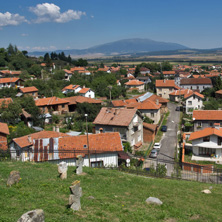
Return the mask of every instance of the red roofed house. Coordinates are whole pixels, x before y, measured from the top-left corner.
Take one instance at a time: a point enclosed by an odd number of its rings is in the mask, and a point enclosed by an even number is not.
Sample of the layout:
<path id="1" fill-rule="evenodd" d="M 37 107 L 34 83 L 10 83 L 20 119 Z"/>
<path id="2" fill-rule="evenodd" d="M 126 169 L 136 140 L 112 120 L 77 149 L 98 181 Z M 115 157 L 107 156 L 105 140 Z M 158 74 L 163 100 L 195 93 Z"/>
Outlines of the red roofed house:
<path id="1" fill-rule="evenodd" d="M 222 110 L 194 110 L 193 113 L 193 119 L 194 127 L 194 131 L 197 131 L 202 130 L 206 128 L 211 127 L 216 123 L 219 123 L 221 127 L 222 125 Z"/>
<path id="2" fill-rule="evenodd" d="M 49 160 L 58 159 L 58 142 L 59 138 L 64 137 L 69 137 L 69 135 L 67 134 L 62 133 L 53 131 L 43 131 L 31 134 L 22 137 L 16 138 L 11 142 L 10 147 L 11 159 L 15 160 L 28 161 L 44 161 Z"/>
<path id="3" fill-rule="evenodd" d="M 167 78 L 172 76 L 173 78 L 175 76 L 176 72 L 174 71 L 163 71 L 162 74 L 163 72 L 163 76 Z"/>
<path id="4" fill-rule="evenodd" d="M 114 166 L 117 167 L 118 165 L 118 153 L 123 152 L 123 148 L 119 132 L 109 132 L 111 133 L 91 134 L 88 135 L 88 144 L 87 141 L 87 135 L 74 136 L 70 137 L 64 137 L 59 139 L 58 144 L 59 159 L 64 161 L 71 165 L 76 166 L 76 158 L 80 155 L 84 158 L 83 166 L 89 166 L 88 147 L 89 144 L 90 162 L 92 167 Z"/>
<path id="5" fill-rule="evenodd" d="M 21 85 L 22 80 L 18 78 L 0 78 L 0 89 L 4 88 L 8 87 L 6 88 L 12 88 L 10 87 L 15 88 L 19 88 Z"/>
<path id="6" fill-rule="evenodd" d="M 6 123 L 0 123 L 0 150 L 2 150 L 6 151 L 8 149 L 7 140 L 7 135 L 9 135 L 9 131 L 8 126 Z"/>
<path id="7" fill-rule="evenodd" d="M 125 109 L 111 108 L 103 107 L 100 111 L 93 123 L 95 124 L 95 130 L 98 135 L 98 133 L 111 132 L 119 132 L 121 137 L 122 141 L 127 141 L 133 146 L 143 142 L 143 119 L 141 114 L 135 109 Z"/>
<path id="8" fill-rule="evenodd" d="M 206 128 L 202 130 L 195 132 L 191 133 L 190 138 L 189 136 L 189 141 L 192 141 L 192 147 L 193 155 L 191 160 L 210 161 L 215 161 L 222 163 L 222 128 L 220 128 L 220 124 L 219 123 L 215 123 L 212 127 Z"/>
<path id="9" fill-rule="evenodd" d="M 81 86 L 79 85 L 73 85 L 71 84 L 67 86 L 62 89 L 62 93 L 66 94 L 69 93 L 73 93 L 71 92 L 76 93 L 77 93 L 81 90 Z"/>
<path id="10" fill-rule="evenodd" d="M 222 90 L 219 90 L 215 92 L 215 97 L 221 99 L 222 97 Z"/>
<path id="11" fill-rule="evenodd" d="M 213 88 L 211 79 L 207 78 L 188 78 L 186 79 L 181 79 L 180 84 L 181 87 L 185 89 L 198 90 L 201 92 L 205 89 L 208 88 Z"/>
<path id="12" fill-rule="evenodd" d="M 194 92 L 192 90 L 188 89 L 178 89 L 180 90 L 176 90 L 169 94 L 170 101 L 177 102 L 181 101 L 184 97 L 186 95 L 192 93 L 190 92 Z"/>
<path id="13" fill-rule="evenodd" d="M 0 108 L 4 108 L 2 107 L 7 108 L 9 103 L 13 103 L 13 102 L 12 98 L 3 98 L 1 99 L 0 100 Z"/>
<path id="14" fill-rule="evenodd" d="M 147 142 L 151 142 L 154 141 L 158 126 L 154 124 L 150 124 L 143 122 L 143 141 L 147 143 Z"/>
<path id="15" fill-rule="evenodd" d="M 173 92 L 175 90 L 181 89 L 176 85 L 174 80 L 167 80 L 163 79 L 165 80 L 156 80 L 156 93 L 157 95 L 162 97 L 166 99 L 169 99 L 169 94 Z"/>
<path id="16" fill-rule="evenodd" d="M 185 102 L 186 106 L 186 113 L 188 114 L 192 114 L 193 112 L 193 110 L 197 109 L 199 110 L 203 108 L 203 103 L 204 95 L 200 94 L 201 93 L 191 91 L 191 92 L 184 95 Z"/>
<path id="17" fill-rule="evenodd" d="M 92 89 L 83 87 L 79 92 L 80 96 L 88 97 L 89 98 L 95 98 L 95 93 Z"/>
<path id="18" fill-rule="evenodd" d="M 33 87 L 28 87 L 20 88 L 20 92 L 25 96 L 31 96 L 35 99 L 38 98 L 38 89 L 36 87 L 32 86 Z"/>
<path id="19" fill-rule="evenodd" d="M 143 92 L 144 90 L 144 82 L 142 82 L 138 80 L 132 80 L 127 82 L 126 81 L 125 85 L 127 89 L 134 89 L 134 88 L 138 90 L 139 92 Z"/>
<path id="20" fill-rule="evenodd" d="M 42 98 L 35 101 L 36 106 L 38 106 L 44 114 L 51 112 L 52 110 L 53 114 L 58 114 L 67 113 L 69 111 L 68 108 L 68 104 L 69 102 L 67 100 L 58 98 L 56 97 L 51 97 L 47 98 Z"/>

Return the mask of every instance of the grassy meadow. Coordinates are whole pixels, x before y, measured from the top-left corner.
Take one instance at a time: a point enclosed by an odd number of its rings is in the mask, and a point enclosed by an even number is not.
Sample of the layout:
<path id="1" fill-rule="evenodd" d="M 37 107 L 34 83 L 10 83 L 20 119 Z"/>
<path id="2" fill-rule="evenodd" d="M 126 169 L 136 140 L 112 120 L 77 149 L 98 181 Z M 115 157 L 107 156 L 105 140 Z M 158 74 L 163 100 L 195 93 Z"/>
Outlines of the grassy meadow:
<path id="1" fill-rule="evenodd" d="M 115 170 L 95 169 L 83 168 L 87 175 L 78 176 L 74 173 L 75 167 L 68 167 L 68 180 L 59 180 L 56 165 L 47 163 L 35 163 L 9 162 L 0 162 L 0 222 L 12 222 L 17 221 L 22 214 L 30 210 L 37 209 L 43 209 L 45 213 L 45 222 L 52 222 L 91 221 L 111 221 L 115 222 L 124 221 L 141 221 L 164 221 L 168 222 L 183 221 L 222 221 L 222 206 L 221 202 L 222 198 L 222 189 L 221 185 L 208 184 L 175 180 L 147 178 L 123 173 Z M 67 206 L 70 193 L 69 187 L 74 180 L 80 180 L 83 193 L 81 200 L 82 207 L 81 211 L 73 212 Z M 21 174 L 21 179 L 19 183 L 11 187 L 6 187 L 7 178 L 11 170 L 18 170 Z M 150 196 L 159 198 L 164 204 L 160 206 L 146 204 L 145 200 Z M 210 188 L 208 187 L 212 186 L 212 194 L 202 194 L 201 190 Z M 88 197 L 93 195 L 94 199 Z"/>

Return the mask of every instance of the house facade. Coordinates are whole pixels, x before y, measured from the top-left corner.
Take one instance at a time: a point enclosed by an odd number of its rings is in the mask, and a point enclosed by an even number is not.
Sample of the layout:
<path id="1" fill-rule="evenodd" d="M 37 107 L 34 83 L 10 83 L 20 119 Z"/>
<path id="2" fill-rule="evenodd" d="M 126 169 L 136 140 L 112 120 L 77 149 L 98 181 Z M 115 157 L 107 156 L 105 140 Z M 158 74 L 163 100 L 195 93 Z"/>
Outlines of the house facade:
<path id="1" fill-rule="evenodd" d="M 203 108 L 203 102 L 204 96 L 201 94 L 197 92 L 189 92 L 191 93 L 187 94 L 184 96 L 186 109 L 186 114 L 192 114 L 195 109 L 199 110 Z"/>
<path id="2" fill-rule="evenodd" d="M 5 88 L 19 88 L 22 84 L 22 80 L 18 78 L 0 78 L 0 89 Z"/>
<path id="3" fill-rule="evenodd" d="M 96 134 L 100 133 L 111 132 L 119 132 L 121 137 L 122 142 L 127 141 L 133 146 L 139 143 L 143 143 L 143 119 L 140 113 L 135 109 L 127 109 L 109 108 L 103 107 L 100 111 L 93 123 L 95 124 L 95 130 Z"/>
<path id="4" fill-rule="evenodd" d="M 175 84 L 174 80 L 167 80 L 163 79 L 165 80 L 156 80 L 156 93 L 157 95 L 166 99 L 169 99 L 169 94 L 173 92 L 175 90 L 181 89 Z"/>
<path id="5" fill-rule="evenodd" d="M 194 110 L 193 113 L 193 119 L 194 127 L 194 131 L 199 131 L 209 127 L 212 127 L 215 123 L 219 123 L 221 127 L 222 125 L 222 110 Z"/>
<path id="6" fill-rule="evenodd" d="M 144 82 L 142 82 L 138 80 L 131 80 L 125 83 L 125 87 L 128 89 L 136 89 L 140 92 L 143 92 L 144 90 Z"/>
<path id="7" fill-rule="evenodd" d="M 33 87 L 27 87 L 21 88 L 19 89 L 21 93 L 25 96 L 31 96 L 35 99 L 39 98 L 38 97 L 38 89 L 36 87 L 32 86 Z"/>
<path id="8" fill-rule="evenodd" d="M 95 93 L 92 89 L 88 88 L 84 88 L 84 86 L 79 92 L 80 96 L 83 96 L 89 98 L 95 98 Z"/>
<path id="9" fill-rule="evenodd" d="M 200 131 L 195 132 L 191 133 L 190 138 L 189 136 L 189 141 L 192 141 L 192 148 L 193 154 L 192 159 L 195 160 L 217 161 L 219 160 L 222 161 L 222 129 L 219 124 L 214 124 L 214 126 L 212 127 L 206 128 Z"/>
<path id="10" fill-rule="evenodd" d="M 197 90 L 201 92 L 205 89 L 208 88 L 213 88 L 211 79 L 207 78 L 188 78 L 186 79 L 182 79 L 180 82 L 180 86 L 185 89 Z"/>

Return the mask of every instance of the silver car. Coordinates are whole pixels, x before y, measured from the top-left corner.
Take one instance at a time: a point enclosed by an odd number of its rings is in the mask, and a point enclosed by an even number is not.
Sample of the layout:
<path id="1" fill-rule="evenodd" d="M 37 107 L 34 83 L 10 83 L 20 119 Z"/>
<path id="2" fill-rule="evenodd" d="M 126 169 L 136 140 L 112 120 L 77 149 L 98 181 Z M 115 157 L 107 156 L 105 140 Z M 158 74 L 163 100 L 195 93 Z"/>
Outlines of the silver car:
<path id="1" fill-rule="evenodd" d="M 159 154 L 159 150 L 157 149 L 152 149 L 151 153 L 150 153 L 149 157 L 153 158 L 157 158 L 158 154 Z"/>

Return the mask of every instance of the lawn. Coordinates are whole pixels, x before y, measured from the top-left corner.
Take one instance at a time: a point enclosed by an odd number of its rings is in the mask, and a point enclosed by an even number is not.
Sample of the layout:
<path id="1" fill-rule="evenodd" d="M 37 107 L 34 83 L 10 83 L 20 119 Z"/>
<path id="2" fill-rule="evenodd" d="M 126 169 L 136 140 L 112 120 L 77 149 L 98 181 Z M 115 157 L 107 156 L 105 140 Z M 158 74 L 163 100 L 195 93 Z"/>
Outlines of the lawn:
<path id="1" fill-rule="evenodd" d="M 75 167 L 69 167 L 68 172 L 68 179 L 63 181 L 58 178 L 57 166 L 49 163 L 37 163 L 5 162 L 0 162 L 0 206 L 1 208 L 0 221 L 5 222 L 15 222 L 24 213 L 33 209 L 43 209 L 45 213 L 45 222 L 97 221 L 158 221 L 166 221 L 170 222 L 179 221 L 222 221 L 222 204 L 221 206 L 222 192 L 221 185 L 213 185 L 195 182 L 163 179 L 157 179 L 140 177 L 123 173 L 115 170 L 95 169 L 83 168 L 87 174 L 83 176 L 77 176 L 74 172 Z M 81 211 L 73 213 L 67 206 L 69 194 L 70 194 L 69 187 L 74 180 L 80 180 L 83 192 L 81 200 L 82 207 Z M 20 183 L 11 187 L 6 187 L 7 178 L 11 170 L 19 170 L 21 174 L 21 179 Z M 163 202 L 163 206 L 147 205 L 144 201 L 150 196 L 159 198 Z M 212 190 L 212 194 L 204 194 L 200 191 L 209 187 L 213 186 Z M 93 196 L 96 199 L 90 199 L 89 196 Z"/>

